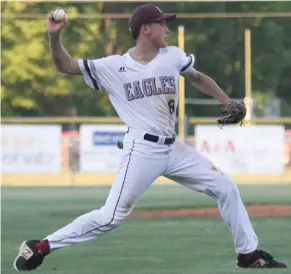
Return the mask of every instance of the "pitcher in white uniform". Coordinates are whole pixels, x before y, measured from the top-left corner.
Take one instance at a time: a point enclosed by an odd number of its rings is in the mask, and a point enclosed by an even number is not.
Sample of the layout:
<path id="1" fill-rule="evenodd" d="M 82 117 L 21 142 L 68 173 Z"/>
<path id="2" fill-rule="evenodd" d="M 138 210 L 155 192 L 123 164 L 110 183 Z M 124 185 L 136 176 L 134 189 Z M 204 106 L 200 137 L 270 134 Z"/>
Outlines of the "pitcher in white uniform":
<path id="1" fill-rule="evenodd" d="M 216 169 L 210 161 L 198 153 L 195 148 L 179 141 L 175 137 L 175 129 L 176 111 L 178 100 L 178 81 L 180 74 L 203 92 L 215 98 L 223 104 L 227 104 L 230 99 L 211 78 L 193 68 L 196 58 L 192 55 L 187 55 L 176 46 L 167 46 L 170 33 L 166 23 L 175 19 L 175 15 L 164 14 L 156 5 L 144 5 L 136 8 L 129 20 L 129 25 L 131 33 L 136 42 L 136 46 L 130 49 L 123 55 L 114 55 L 95 60 L 73 59 L 62 45 L 60 34 L 66 22 L 56 22 L 53 18 L 53 12 L 48 15 L 48 27 L 51 55 L 58 71 L 67 74 L 83 75 L 85 81 L 91 88 L 107 92 L 111 102 L 120 117 L 129 128 L 123 140 L 122 158 L 116 177 L 104 206 L 79 217 L 69 224 L 41 240 L 31 240 L 25 241 L 21 244 L 19 253 L 14 262 L 14 269 L 19 270 L 33 270 L 41 264 L 45 256 L 58 249 L 74 244 L 91 240 L 118 227 L 125 217 L 129 215 L 141 196 L 159 176 L 164 176 L 192 190 L 202 192 L 216 199 L 222 218 L 232 234 L 239 267 L 264 267 L 269 268 L 286 267 L 286 265 L 275 261 L 270 254 L 258 249 L 258 239 L 254 231 L 236 185 L 229 177 Z"/>

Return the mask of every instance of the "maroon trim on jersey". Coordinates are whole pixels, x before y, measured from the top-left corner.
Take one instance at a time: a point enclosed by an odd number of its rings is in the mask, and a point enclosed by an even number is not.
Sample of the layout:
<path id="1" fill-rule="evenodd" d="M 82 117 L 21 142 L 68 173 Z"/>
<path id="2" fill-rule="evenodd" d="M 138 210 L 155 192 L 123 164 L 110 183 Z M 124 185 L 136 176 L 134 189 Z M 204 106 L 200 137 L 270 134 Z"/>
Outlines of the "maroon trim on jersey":
<path id="1" fill-rule="evenodd" d="M 181 69 L 181 72 L 185 71 L 192 63 L 192 56 L 189 56 L 190 58 L 189 62 Z"/>
<path id="2" fill-rule="evenodd" d="M 97 82 L 93 77 L 91 73 L 90 68 L 88 64 L 88 60 L 86 60 L 84 59 L 83 61 L 85 69 L 89 76 L 92 82 L 95 89 L 99 89 Z"/>

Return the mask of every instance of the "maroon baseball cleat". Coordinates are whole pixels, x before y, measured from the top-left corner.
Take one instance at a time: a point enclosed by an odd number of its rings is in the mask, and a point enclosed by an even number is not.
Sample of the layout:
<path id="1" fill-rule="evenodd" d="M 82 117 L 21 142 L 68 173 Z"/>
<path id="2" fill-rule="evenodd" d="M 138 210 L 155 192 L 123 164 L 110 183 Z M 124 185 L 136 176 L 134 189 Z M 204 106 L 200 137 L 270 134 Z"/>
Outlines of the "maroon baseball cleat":
<path id="1" fill-rule="evenodd" d="M 13 265 L 15 270 L 20 271 L 29 271 L 34 269 L 41 265 L 43 261 L 44 257 L 50 253 L 50 248 L 49 244 L 47 240 L 27 240 L 29 241 L 25 241 L 20 245 L 19 249 L 19 253 L 16 258 Z"/>

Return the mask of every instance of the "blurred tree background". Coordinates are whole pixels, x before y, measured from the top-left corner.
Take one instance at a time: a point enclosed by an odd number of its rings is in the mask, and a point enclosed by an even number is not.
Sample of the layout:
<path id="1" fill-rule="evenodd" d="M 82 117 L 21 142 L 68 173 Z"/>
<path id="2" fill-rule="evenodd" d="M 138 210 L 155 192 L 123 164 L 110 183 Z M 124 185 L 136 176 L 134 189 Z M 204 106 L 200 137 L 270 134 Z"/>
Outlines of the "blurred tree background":
<path id="1" fill-rule="evenodd" d="M 108 19 L 95 18 L 77 19 L 72 17 L 78 14 L 86 15 L 108 13 L 131 13 L 137 4 L 127 3 L 57 3 L 9 2 L 2 2 L 1 12 L 2 34 L 1 38 L 2 48 L 2 78 L 1 84 L 2 116 L 46 116 L 69 115 L 70 106 L 75 106 L 79 116 L 111 116 L 115 114 L 106 94 L 89 88 L 83 81 L 82 76 L 67 76 L 56 72 L 50 57 L 48 41 L 46 30 L 46 14 L 58 6 L 65 8 L 69 18 L 67 27 L 63 34 L 63 43 L 71 55 L 75 58 L 84 58 L 93 59 L 112 54 L 122 54 L 135 44 L 128 30 L 127 19 Z M 194 54 L 196 58 L 195 67 L 213 78 L 226 92 L 231 98 L 243 98 L 245 90 L 244 77 L 244 30 L 247 26 L 252 32 L 252 91 L 257 104 L 256 116 L 263 116 L 265 104 L 277 98 L 281 99 L 281 115 L 291 116 L 291 37 L 290 32 L 291 20 L 290 16 L 281 18 L 206 18 L 178 19 L 170 25 L 172 35 L 170 43 L 177 46 L 177 29 L 180 24 L 185 25 L 185 52 Z M 179 3 L 159 3 L 160 8 L 167 12 L 183 13 L 228 12 L 291 12 L 291 2 L 259 2 L 185 3 L 177 1 Z M 213 116 L 218 114 L 218 106 L 192 105 L 187 105 L 186 110 L 188 116 Z M 207 98 L 208 97 L 186 83 L 186 98 Z M 28 14 L 27 18 L 16 18 L 12 15 L 23 15 Z M 39 14 L 38 18 L 28 15 Z"/>

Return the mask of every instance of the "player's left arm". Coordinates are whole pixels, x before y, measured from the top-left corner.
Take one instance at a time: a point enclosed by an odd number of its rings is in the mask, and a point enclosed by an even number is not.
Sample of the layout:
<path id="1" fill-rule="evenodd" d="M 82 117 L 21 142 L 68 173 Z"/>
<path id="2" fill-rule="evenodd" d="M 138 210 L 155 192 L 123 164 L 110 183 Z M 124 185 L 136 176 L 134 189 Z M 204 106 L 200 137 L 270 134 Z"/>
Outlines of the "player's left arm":
<path id="1" fill-rule="evenodd" d="M 217 85 L 215 81 L 208 76 L 196 70 L 192 67 L 185 72 L 180 74 L 195 87 L 196 87 L 204 93 L 211 96 L 215 98 L 222 104 L 227 104 L 230 100 L 230 99 L 221 88 Z"/>

